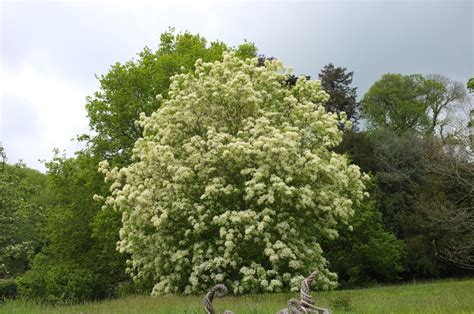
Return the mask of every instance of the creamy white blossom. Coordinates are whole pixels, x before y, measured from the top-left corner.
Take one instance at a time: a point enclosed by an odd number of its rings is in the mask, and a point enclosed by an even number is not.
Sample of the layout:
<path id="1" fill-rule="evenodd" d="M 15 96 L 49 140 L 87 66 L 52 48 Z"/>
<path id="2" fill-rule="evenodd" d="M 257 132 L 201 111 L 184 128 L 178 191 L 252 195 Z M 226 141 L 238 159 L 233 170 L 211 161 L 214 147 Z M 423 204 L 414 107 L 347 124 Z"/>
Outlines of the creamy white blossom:
<path id="1" fill-rule="evenodd" d="M 266 61 L 265 67 L 258 67 L 256 59 L 242 60 L 226 52 L 222 62 L 207 63 L 197 60 L 194 72 L 173 76 L 167 100 L 157 96 L 163 105 L 150 116 L 141 115 L 138 124 L 144 128 L 144 136 L 135 143 L 132 165 L 122 169 L 111 168 L 106 162 L 100 163 L 100 169 L 111 184 L 111 196 L 104 202 L 123 213 L 118 249 L 129 254 L 128 270 L 136 278 L 144 278 L 157 282 L 152 293 L 199 293 L 217 283 L 224 282 L 236 293 L 274 291 L 297 289 L 304 276 L 317 268 L 320 272 L 320 287 L 334 286 L 335 274 L 329 272 L 318 241 L 323 237 L 337 237 L 336 224 L 347 223 L 355 205 L 364 197 L 364 175 L 343 156 L 331 151 L 342 139 L 336 115 L 326 113 L 322 104 L 329 99 L 319 82 L 300 77 L 292 88 L 284 84 L 288 71 L 278 60 Z"/>

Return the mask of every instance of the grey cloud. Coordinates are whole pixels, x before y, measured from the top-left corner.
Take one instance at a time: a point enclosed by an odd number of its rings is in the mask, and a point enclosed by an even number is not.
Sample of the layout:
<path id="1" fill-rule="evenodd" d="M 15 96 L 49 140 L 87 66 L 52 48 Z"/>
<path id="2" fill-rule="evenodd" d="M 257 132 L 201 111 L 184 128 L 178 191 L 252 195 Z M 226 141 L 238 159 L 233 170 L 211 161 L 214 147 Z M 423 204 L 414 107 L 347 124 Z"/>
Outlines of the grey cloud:
<path id="1" fill-rule="evenodd" d="M 127 4 L 126 8 L 114 3 L 56 3 L 52 2 L 38 3 L 25 2 L 15 3 L 2 3 L 1 30 L 1 58 L 3 67 L 13 73 L 23 64 L 33 64 L 38 72 L 59 78 L 85 92 L 84 97 L 99 87 L 94 75 L 106 73 L 110 65 L 118 61 L 124 62 L 135 56 L 146 45 L 155 48 L 159 42 L 159 35 L 170 26 L 175 26 L 178 31 L 188 30 L 194 33 L 199 33 L 210 40 L 218 39 L 232 45 L 242 43 L 244 39 L 255 42 L 261 53 L 280 58 L 298 74 L 308 74 L 315 78 L 322 67 L 330 61 L 355 72 L 354 84 L 359 87 L 359 97 L 384 73 L 391 72 L 410 73 L 440 73 L 450 78 L 464 82 L 474 75 L 474 5 L 472 1 L 375 1 L 337 2 L 248 2 L 182 3 L 152 6 Z M 2 113 L 2 129 L 5 121 L 11 121 L 24 113 L 20 98 L 11 96 L 8 104 L 13 107 Z M 26 125 L 27 130 L 11 129 L 19 135 L 34 133 L 34 125 Z M 35 159 L 34 151 L 21 150 L 14 154 L 24 154 L 23 159 Z M 45 147 L 53 148 L 50 143 L 40 143 Z M 72 138 L 75 134 L 64 134 L 67 139 Z"/>

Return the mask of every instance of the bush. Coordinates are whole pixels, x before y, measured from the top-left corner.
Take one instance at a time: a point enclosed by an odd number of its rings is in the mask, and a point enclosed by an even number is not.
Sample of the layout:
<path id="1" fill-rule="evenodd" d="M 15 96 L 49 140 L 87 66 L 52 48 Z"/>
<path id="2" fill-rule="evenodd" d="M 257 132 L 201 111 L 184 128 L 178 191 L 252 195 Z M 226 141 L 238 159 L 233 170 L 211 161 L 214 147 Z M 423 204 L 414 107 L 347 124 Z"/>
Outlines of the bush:
<path id="1" fill-rule="evenodd" d="M 350 297 L 348 296 L 339 296 L 331 301 L 331 308 L 338 311 L 345 312 L 350 312 L 354 310 L 353 306 L 352 306 Z"/>
<path id="2" fill-rule="evenodd" d="M 31 269 L 18 279 L 18 294 L 22 297 L 39 301 L 43 301 L 51 303 L 76 303 L 91 299 L 97 299 L 96 288 L 97 279 L 92 270 L 88 269 L 86 265 L 82 265 L 73 263 L 59 262 L 53 264 L 47 263 L 47 258 L 40 253 L 35 259 L 42 259 L 41 262 L 36 261 Z"/>
<path id="3" fill-rule="evenodd" d="M 13 279 L 0 279 L 0 301 L 2 301 L 6 299 L 12 299 L 16 298 L 17 294 L 17 284 L 15 280 Z"/>
<path id="4" fill-rule="evenodd" d="M 355 287 L 367 285 L 377 282 L 390 282 L 399 279 L 399 274 L 403 271 L 405 252 L 405 246 L 403 241 L 399 240 L 391 233 L 384 229 L 381 219 L 381 215 L 375 208 L 374 201 L 370 200 L 365 202 L 356 208 L 354 216 L 350 218 L 349 223 L 353 229 L 351 232 L 345 225 L 339 228 L 340 237 L 333 241 L 327 241 L 323 246 L 330 265 L 330 269 L 338 273 L 341 286 L 346 287 Z"/>

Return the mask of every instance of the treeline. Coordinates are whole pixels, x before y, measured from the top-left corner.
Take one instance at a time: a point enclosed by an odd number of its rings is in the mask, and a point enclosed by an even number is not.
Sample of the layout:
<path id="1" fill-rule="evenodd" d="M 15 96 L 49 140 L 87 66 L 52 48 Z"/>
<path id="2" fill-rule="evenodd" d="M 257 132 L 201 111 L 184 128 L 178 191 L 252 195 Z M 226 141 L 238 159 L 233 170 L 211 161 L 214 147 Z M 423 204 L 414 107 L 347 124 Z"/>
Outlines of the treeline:
<path id="1" fill-rule="evenodd" d="M 385 74 L 370 88 L 361 101 L 357 101 L 357 89 L 352 84 L 353 73 L 329 63 L 319 74 L 322 86 L 331 97 L 325 106 L 327 111 L 337 113 L 344 111 L 353 123 L 353 127 L 341 124 L 344 140 L 335 151 L 349 155 L 351 160 L 372 177 L 368 199 L 356 208 L 350 226 L 340 226 L 338 239 L 324 241 L 323 249 L 331 270 L 338 273 L 341 287 L 354 287 L 419 278 L 436 278 L 469 274 L 474 267 L 474 170 L 471 135 L 474 111 L 468 111 L 469 98 L 464 84 L 453 81 L 440 75 L 417 75 Z M 0 298 L 19 296 L 49 302 L 77 302 L 115 297 L 133 293 L 149 293 L 154 282 L 132 281 L 127 273 L 127 256 L 115 250 L 121 225 L 121 213 L 101 208 L 103 204 L 100 200 L 108 194 L 109 187 L 97 170 L 99 161 L 106 160 L 113 166 L 122 167 L 131 164 L 133 144 L 142 136 L 141 126 L 135 123 L 140 113 L 151 115 L 159 106 L 156 94 L 167 96 L 171 76 L 193 69 L 196 60 L 210 61 L 221 60 L 223 51 L 232 50 L 241 58 L 257 57 L 257 48 L 247 42 L 235 48 L 220 42 L 209 43 L 202 37 L 188 33 L 177 34 L 170 30 L 161 35 L 160 45 L 156 51 L 146 47 L 134 60 L 112 65 L 108 73 L 99 77 L 100 90 L 88 98 L 86 106 L 92 133 L 78 136 L 78 140 L 87 146 L 69 159 L 57 151 L 53 159 L 46 163 L 47 175 L 26 168 L 24 164 L 8 165 L 2 148 L 2 166 L 0 176 Z M 294 84 L 296 77 L 288 77 L 287 84 Z M 265 56 L 259 56 L 260 64 L 264 67 Z"/>

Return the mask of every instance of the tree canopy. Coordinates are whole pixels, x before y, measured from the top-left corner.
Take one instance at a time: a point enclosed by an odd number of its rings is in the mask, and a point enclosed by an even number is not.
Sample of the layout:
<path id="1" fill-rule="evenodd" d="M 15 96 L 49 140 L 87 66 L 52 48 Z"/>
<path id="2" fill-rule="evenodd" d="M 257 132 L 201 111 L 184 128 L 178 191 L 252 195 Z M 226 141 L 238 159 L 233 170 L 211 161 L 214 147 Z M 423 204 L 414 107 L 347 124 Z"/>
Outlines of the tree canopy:
<path id="1" fill-rule="evenodd" d="M 375 82 L 364 96 L 362 102 L 363 116 L 369 121 L 369 126 L 374 128 L 379 127 L 389 128 L 400 134 L 406 131 L 411 130 L 424 131 L 429 124 L 429 120 L 426 112 L 427 108 L 427 104 L 422 97 L 425 91 L 424 78 L 420 75 L 384 74 L 381 79 Z"/>
<path id="2" fill-rule="evenodd" d="M 331 96 L 324 106 L 328 112 L 337 113 L 338 115 L 342 112 L 346 113 L 347 117 L 353 124 L 355 127 L 359 117 L 359 107 L 360 105 L 356 98 L 357 98 L 356 87 L 351 87 L 353 76 L 353 72 L 347 72 L 347 68 L 343 67 L 336 67 L 331 63 L 325 65 L 319 74 L 319 78 L 321 81 L 322 88 Z"/>
<path id="3" fill-rule="evenodd" d="M 462 83 L 451 80 L 441 75 L 431 75 L 423 76 L 419 74 L 407 75 L 389 73 L 383 75 L 381 79 L 375 82 L 364 96 L 362 103 L 362 111 L 371 128 L 388 128 L 399 134 L 409 131 L 413 131 L 421 133 L 434 134 L 436 130 L 442 135 L 444 129 L 450 122 L 451 115 L 455 108 L 455 104 L 463 104 L 467 99 L 466 89 Z"/>
<path id="4" fill-rule="evenodd" d="M 0 156 L 2 164 L 0 172 L 0 279 L 14 277 L 26 271 L 29 267 L 29 260 L 41 246 L 41 228 L 44 223 L 46 214 L 46 206 L 52 202 L 50 191 L 47 186 L 47 180 L 45 175 L 35 170 L 27 168 L 22 162 L 12 165 L 6 163 L 6 154 L 0 142 Z"/>
<path id="5" fill-rule="evenodd" d="M 90 129 L 95 132 L 93 136 L 84 135 L 80 138 L 89 142 L 95 154 L 122 164 L 127 164 L 131 156 L 131 150 L 135 141 L 142 136 L 142 130 L 139 124 L 135 123 L 140 113 L 151 114 L 159 107 L 159 102 L 154 98 L 158 94 L 167 95 L 171 77 L 176 74 L 193 69 L 196 60 L 212 61 L 222 59 L 222 52 L 232 49 L 242 58 L 256 56 L 256 47 L 250 43 L 245 43 L 234 49 L 221 42 L 216 41 L 209 44 L 205 38 L 188 32 L 176 34 L 173 28 L 161 35 L 159 48 L 155 51 L 146 47 L 138 55 L 138 59 L 133 59 L 123 64 L 118 62 L 112 65 L 108 73 L 97 77 L 100 83 L 100 90 L 87 98 L 86 110 L 88 114 Z"/>
<path id="6" fill-rule="evenodd" d="M 257 58 L 242 60 L 227 52 L 221 62 L 208 63 L 198 60 L 194 71 L 173 76 L 168 96 L 157 111 L 148 116 L 142 113 L 140 123 L 144 130 L 143 137 L 136 142 L 133 151 L 133 163 L 127 167 L 110 169 L 106 161 L 101 164 L 101 170 L 112 184 L 112 196 L 105 201 L 123 213 L 120 250 L 130 254 L 129 270 L 136 278 L 149 277 L 156 282 L 153 293 L 193 293 L 205 291 L 212 284 L 224 282 L 236 293 L 280 290 L 287 288 L 297 289 L 304 274 L 316 269 L 321 273 L 320 285 L 326 288 L 334 284 L 335 275 L 329 272 L 319 243 L 321 239 L 337 237 L 337 223 L 346 223 L 353 212 L 352 205 L 360 202 L 364 194 L 364 179 L 357 166 L 349 165 L 347 158 L 330 150 L 342 140 L 337 115 L 326 113 L 322 104 L 329 99 L 319 82 L 300 77 L 293 88 L 286 85 L 287 71 L 278 60 L 266 61 L 265 67 L 259 67 Z"/>

